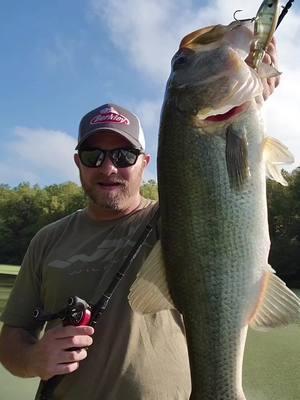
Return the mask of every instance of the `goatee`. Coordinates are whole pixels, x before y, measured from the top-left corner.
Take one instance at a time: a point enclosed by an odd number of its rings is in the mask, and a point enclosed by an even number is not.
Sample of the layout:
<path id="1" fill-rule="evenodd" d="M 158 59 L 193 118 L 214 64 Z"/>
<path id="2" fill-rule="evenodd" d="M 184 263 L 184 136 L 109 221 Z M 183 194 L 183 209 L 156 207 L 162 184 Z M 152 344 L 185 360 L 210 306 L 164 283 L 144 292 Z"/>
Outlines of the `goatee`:
<path id="1" fill-rule="evenodd" d="M 120 189 L 121 189 L 118 193 L 114 194 L 106 193 L 108 194 L 100 194 L 97 190 L 97 186 L 92 187 L 88 187 L 83 181 L 80 175 L 80 177 L 82 188 L 89 201 L 93 204 L 102 208 L 111 210 L 118 211 L 122 210 L 123 201 L 129 196 L 128 190 L 125 183 L 120 183 Z"/>

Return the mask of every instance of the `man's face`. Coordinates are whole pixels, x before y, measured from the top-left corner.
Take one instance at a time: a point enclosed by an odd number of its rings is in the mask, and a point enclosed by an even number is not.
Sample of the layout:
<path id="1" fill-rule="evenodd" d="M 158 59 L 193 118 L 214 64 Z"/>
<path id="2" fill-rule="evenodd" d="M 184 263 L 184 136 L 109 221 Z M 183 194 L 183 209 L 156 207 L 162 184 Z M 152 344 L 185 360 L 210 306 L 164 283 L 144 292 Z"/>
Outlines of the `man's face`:
<path id="1" fill-rule="evenodd" d="M 119 168 L 115 167 L 107 154 L 102 165 L 96 168 L 90 168 L 83 165 L 80 160 L 77 153 L 74 157 L 75 162 L 79 169 L 81 182 L 83 189 L 93 205 L 100 209 L 109 209 L 119 212 L 131 208 L 139 198 L 139 192 L 144 170 L 149 162 L 150 156 L 141 154 L 134 165 L 126 168 Z M 120 135 L 116 133 L 108 132 L 103 132 L 91 136 L 85 141 L 84 145 L 93 148 L 93 147 L 105 150 L 110 150 L 118 148 L 124 148 L 133 147 L 130 142 Z"/>

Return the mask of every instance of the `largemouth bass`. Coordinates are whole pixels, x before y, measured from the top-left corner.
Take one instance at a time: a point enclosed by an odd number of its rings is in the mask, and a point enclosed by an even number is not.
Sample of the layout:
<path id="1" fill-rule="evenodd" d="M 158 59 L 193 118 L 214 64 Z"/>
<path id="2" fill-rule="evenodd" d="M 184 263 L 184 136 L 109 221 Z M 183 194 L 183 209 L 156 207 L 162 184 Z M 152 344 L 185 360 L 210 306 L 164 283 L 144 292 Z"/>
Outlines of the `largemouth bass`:
<path id="1" fill-rule="evenodd" d="M 277 140 L 266 136 L 264 124 L 261 113 L 263 105 L 261 81 L 257 73 L 245 63 L 244 59 L 247 54 L 253 35 L 246 23 L 235 22 L 227 26 L 208 27 L 192 33 L 182 40 L 179 51 L 173 57 L 171 74 L 167 84 L 161 116 L 158 157 L 158 182 L 161 213 L 161 241 L 156 244 L 132 288 L 129 299 L 134 310 L 144 313 L 175 307 L 182 313 L 186 329 L 192 384 L 191 400 L 245 400 L 242 384 L 242 368 L 244 348 L 248 327 L 263 329 L 284 325 L 299 320 L 300 301 L 275 274 L 268 262 L 270 243 L 268 228 L 266 190 L 266 175 L 286 186 L 280 170 L 282 164 L 293 162 L 293 157 L 286 147 Z M 272 75 L 272 67 L 266 67 Z"/>

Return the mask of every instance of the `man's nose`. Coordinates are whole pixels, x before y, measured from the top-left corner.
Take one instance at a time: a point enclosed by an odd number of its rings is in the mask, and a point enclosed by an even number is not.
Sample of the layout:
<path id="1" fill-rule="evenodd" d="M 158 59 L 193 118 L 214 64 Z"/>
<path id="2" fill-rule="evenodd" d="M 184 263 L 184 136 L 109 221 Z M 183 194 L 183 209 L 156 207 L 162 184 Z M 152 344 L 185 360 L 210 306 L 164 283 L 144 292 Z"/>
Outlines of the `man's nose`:
<path id="1" fill-rule="evenodd" d="M 103 173 L 107 175 L 109 175 L 117 173 L 118 169 L 112 162 L 107 153 L 103 162 L 103 163 L 100 168 Z"/>

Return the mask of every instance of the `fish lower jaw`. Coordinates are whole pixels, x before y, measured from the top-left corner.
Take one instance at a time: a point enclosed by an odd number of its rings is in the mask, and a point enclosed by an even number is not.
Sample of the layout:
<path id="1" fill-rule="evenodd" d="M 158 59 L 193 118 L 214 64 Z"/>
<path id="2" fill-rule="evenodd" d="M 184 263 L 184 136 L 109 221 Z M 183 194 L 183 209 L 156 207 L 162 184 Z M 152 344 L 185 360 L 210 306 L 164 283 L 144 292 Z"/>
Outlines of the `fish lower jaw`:
<path id="1" fill-rule="evenodd" d="M 250 103 L 251 102 L 247 102 L 240 105 L 236 106 L 232 108 L 228 111 L 224 113 L 220 114 L 211 115 L 202 120 L 205 124 L 209 124 L 222 123 L 229 121 L 228 120 L 236 118 L 239 115 L 243 113 L 248 110 Z"/>

